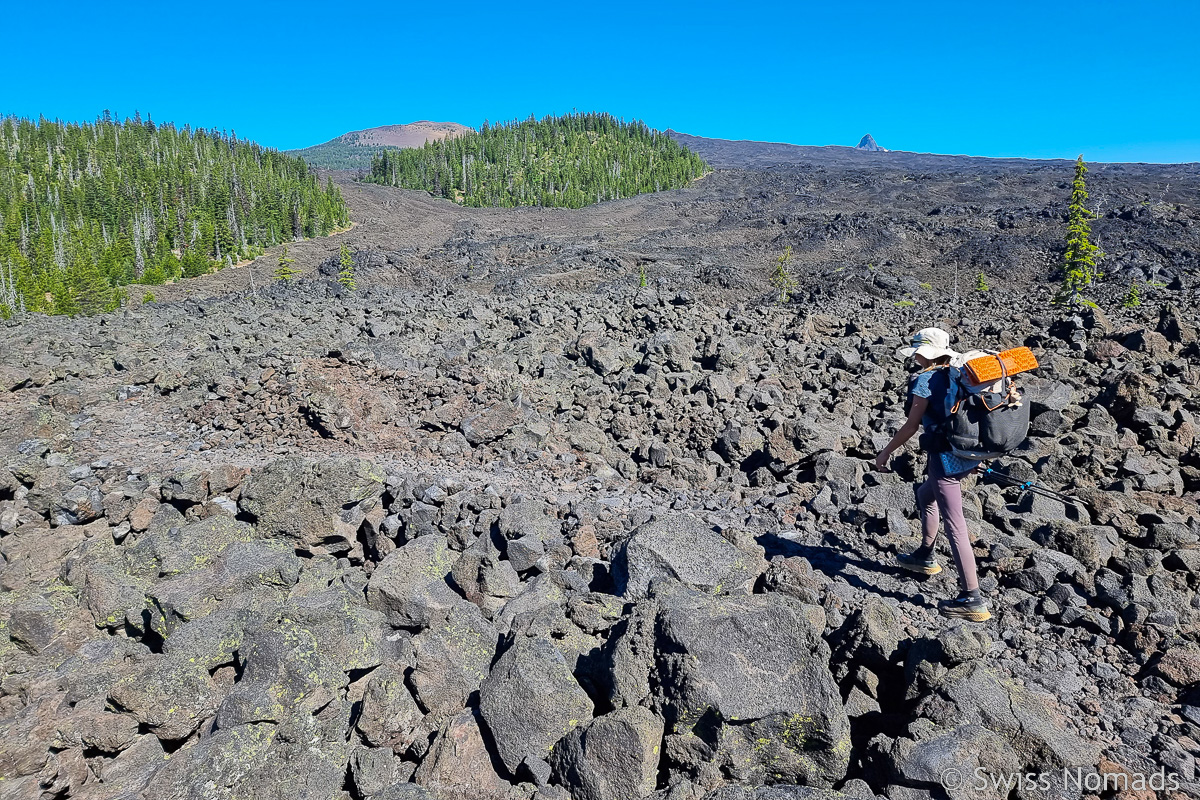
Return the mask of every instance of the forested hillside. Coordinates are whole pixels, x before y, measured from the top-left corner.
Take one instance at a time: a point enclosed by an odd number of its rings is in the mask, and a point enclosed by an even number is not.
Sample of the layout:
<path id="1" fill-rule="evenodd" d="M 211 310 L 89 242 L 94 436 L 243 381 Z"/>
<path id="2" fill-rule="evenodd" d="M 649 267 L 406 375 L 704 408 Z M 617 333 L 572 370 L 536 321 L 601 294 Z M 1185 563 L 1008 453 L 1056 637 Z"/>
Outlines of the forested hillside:
<path id="1" fill-rule="evenodd" d="M 307 148 L 287 151 L 288 155 L 294 155 L 301 158 L 312 167 L 339 170 L 366 170 L 379 150 L 398 151 L 402 148 L 387 146 L 367 147 L 353 139 L 358 134 L 350 134 L 349 137 L 340 137 L 329 142 Z"/>
<path id="2" fill-rule="evenodd" d="M 22 310 L 55 313 L 91 313 L 117 307 L 130 283 L 154 284 L 201 274 L 259 254 L 266 245 L 325 234 L 348 223 L 347 209 L 339 191 L 328 180 L 323 187 L 304 161 L 221 132 L 154 124 L 137 116 L 119 123 L 106 114 L 94 124 L 70 124 L 5 117 L 0 124 L 0 213 L 4 224 L 0 240 L 0 315 Z"/>
<path id="3" fill-rule="evenodd" d="M 481 130 L 409 150 L 378 152 L 372 159 L 369 181 L 408 188 L 423 189 L 470 206 L 500 206 L 539 205 L 577 208 L 593 203 L 683 186 L 706 171 L 705 162 L 663 133 L 652 130 L 639 120 L 628 124 L 608 114 L 587 113 L 483 126 Z"/>
<path id="4" fill-rule="evenodd" d="M 312 167 L 328 169 L 365 171 L 369 169 L 372 157 L 380 150 L 396 150 L 423 146 L 428 141 L 434 141 L 460 135 L 472 129 L 457 123 L 419 120 L 411 123 L 386 125 L 346 133 L 320 145 L 284 152 L 301 157 Z"/>

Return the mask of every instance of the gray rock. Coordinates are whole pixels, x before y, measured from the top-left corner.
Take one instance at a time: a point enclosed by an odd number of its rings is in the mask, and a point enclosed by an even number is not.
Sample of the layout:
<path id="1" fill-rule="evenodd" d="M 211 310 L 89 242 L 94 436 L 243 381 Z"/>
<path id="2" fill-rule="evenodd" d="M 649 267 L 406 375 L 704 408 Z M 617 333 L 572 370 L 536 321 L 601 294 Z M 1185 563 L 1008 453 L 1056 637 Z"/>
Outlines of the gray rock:
<path id="1" fill-rule="evenodd" d="M 630 351 L 610 341 L 589 335 L 581 338 L 579 344 L 579 349 L 587 363 L 601 376 L 612 375 L 633 364 L 636 360 L 635 355 Z"/>
<path id="2" fill-rule="evenodd" d="M 51 509 L 51 517 L 59 526 L 84 524 L 99 518 L 104 513 L 103 504 L 103 496 L 99 488 L 77 484 L 72 486 L 56 501 Z"/>
<path id="3" fill-rule="evenodd" d="M 520 594 L 506 603 L 496 616 L 495 621 L 501 633 L 519 632 L 531 636 L 548 636 L 554 633 L 561 634 L 569 628 L 565 608 L 568 598 L 566 591 L 555 581 L 552 575 L 543 573 L 524 583 Z"/>
<path id="4" fill-rule="evenodd" d="M 1094 765 L 1099 757 L 1098 746 L 1081 739 L 1071 730 L 1053 698 L 1016 685 L 1004 679 L 978 659 L 953 668 L 936 684 L 934 694 L 921 701 L 916 708 L 917 713 L 945 726 L 968 724 L 980 725 L 1003 736 L 1014 744 L 1022 764 L 1048 769 Z"/>
<path id="5" fill-rule="evenodd" d="M 308 716 L 289 729 L 268 723 L 254 723 L 218 730 L 210 736 L 198 740 L 194 746 L 183 749 L 164 762 L 154 779 L 154 796 L 196 800 L 220 796 L 232 797 L 252 786 L 255 800 L 326 800 L 337 795 L 345 782 L 351 746 L 337 736 L 341 708 L 335 705 L 320 716 Z M 320 748 L 310 745 L 314 740 L 323 742 Z"/>
<path id="6" fill-rule="evenodd" d="M 370 800 L 441 800 L 432 795 L 422 787 L 414 783 L 404 782 L 392 785 L 375 796 Z"/>
<path id="7" fill-rule="evenodd" d="M 41 596 L 36 596 L 25 601 L 19 602 L 12 608 L 8 623 L 8 636 L 22 649 L 35 655 L 47 647 L 59 631 L 58 613 L 50 602 Z"/>
<path id="8" fill-rule="evenodd" d="M 209 567 L 193 572 L 182 574 L 156 584 L 146 592 L 153 610 L 149 614 L 150 626 L 163 637 L 169 636 L 180 625 L 212 613 L 225 598 L 250 590 L 262 588 L 282 598 L 282 593 L 298 581 L 302 562 L 286 543 L 275 541 L 252 542 L 235 542 L 221 552 Z"/>
<path id="9" fill-rule="evenodd" d="M 110 797 L 136 797 L 151 781 L 167 760 L 167 756 L 159 739 L 151 733 L 137 737 L 131 744 L 110 760 L 105 760 L 99 768 L 98 775 L 106 791 L 111 791 Z"/>
<path id="10" fill-rule="evenodd" d="M 194 572 L 210 567 L 225 550 L 236 542 L 247 542 L 262 538 L 253 526 L 222 516 L 185 523 L 182 518 L 170 526 L 153 524 L 132 548 L 125 548 L 125 562 L 130 573 L 158 578 L 167 578 Z M 175 510 L 167 504 L 161 507 Z"/>
<path id="11" fill-rule="evenodd" d="M 517 572 L 523 572 L 534 567 L 545 554 L 545 550 L 541 539 L 534 535 L 526 535 L 509 542 L 507 549 L 508 561 Z"/>
<path id="12" fill-rule="evenodd" d="M 464 600 L 450 586 L 447 581 L 458 555 L 450 550 L 445 540 L 437 536 L 424 536 L 411 541 L 388 555 L 375 569 L 368 584 L 367 595 L 369 605 L 384 613 L 389 624 L 399 627 L 426 627 Z"/>
<path id="13" fill-rule="evenodd" d="M 436 740 L 414 776 L 416 783 L 426 788 L 439 800 L 517 800 L 528 796 L 496 773 L 481 728 L 478 712 L 468 709 L 449 720 L 438 733 Z"/>
<path id="14" fill-rule="evenodd" d="M 616 710 L 595 719 L 567 735 L 554 749 L 550 761 L 555 779 L 564 785 L 576 800 L 618 800 L 647 797 L 654 792 L 658 773 L 660 746 L 663 734 L 663 722 L 646 708 L 634 706 Z"/>
<path id="15" fill-rule="evenodd" d="M 220 700 L 220 693 L 204 665 L 183 656 L 156 655 L 149 658 L 137 669 L 127 673 L 109 692 L 109 699 L 130 713 L 161 740 L 174 741 L 187 738 L 206 720 L 214 716 Z"/>
<path id="16" fill-rule="evenodd" d="M 508 402 L 501 402 L 461 420 L 460 429 L 467 442 L 474 446 L 490 443 L 510 433 L 514 427 L 524 421 L 524 417 L 519 408 Z"/>
<path id="17" fill-rule="evenodd" d="M 828 668 L 829 649 L 822 638 L 824 614 L 782 595 L 763 595 L 716 597 L 678 586 L 661 595 L 656 655 L 658 698 L 673 734 L 687 734 L 710 715 L 723 726 L 719 749 L 714 754 L 733 777 L 746 782 L 763 782 L 769 777 L 828 787 L 845 775 L 849 760 L 849 724 L 836 683 Z"/>
<path id="18" fill-rule="evenodd" d="M 522 590 L 522 583 L 515 567 L 510 561 L 503 561 L 485 562 L 479 567 L 479 588 L 484 595 L 493 598 L 507 598 L 519 595 Z"/>
<path id="19" fill-rule="evenodd" d="M 831 789 L 809 786 L 787 785 L 755 786 L 734 785 L 730 784 L 714 790 L 703 796 L 703 800 L 847 800 L 858 795 L 844 794 Z M 873 794 L 868 796 L 868 800 L 876 800 Z M 892 787 L 893 791 L 904 787 Z"/>
<path id="20" fill-rule="evenodd" d="M 1025 374 L 1015 380 L 1026 390 L 1026 398 L 1031 404 L 1032 415 L 1036 416 L 1048 411 L 1059 412 L 1063 411 L 1071 402 L 1073 392 L 1071 387 L 1066 383 L 1033 375 Z"/>
<path id="21" fill-rule="evenodd" d="M 947 782 L 947 795 L 954 800 L 1005 800 L 1009 795 L 1010 786 L 985 784 L 983 790 L 977 789 L 976 775 L 979 770 L 985 775 L 1001 777 L 1018 773 L 1023 765 L 1005 737 L 977 724 L 966 724 L 919 741 L 903 738 L 894 741 L 885 756 L 894 782 L 910 785 L 943 785 Z M 942 780 L 951 770 L 962 779 L 960 786 Z"/>
<path id="22" fill-rule="evenodd" d="M 892 608 L 874 595 L 869 595 L 862 608 L 851 615 L 841 632 L 836 646 L 839 656 L 837 660 L 839 669 L 860 664 L 870 669 L 879 670 L 898 660 L 899 643 L 904 634 Z"/>
<path id="23" fill-rule="evenodd" d="M 480 714 L 494 741 L 501 761 L 512 775 L 526 757 L 544 758 L 559 740 L 577 726 L 591 719 L 593 708 L 592 702 L 576 682 L 563 656 L 548 639 L 519 637 L 500 658 L 480 689 Z"/>
<path id="24" fill-rule="evenodd" d="M 356 728 L 365 740 L 373 746 L 391 748 L 395 753 L 403 754 L 414 744 L 423 716 L 406 684 L 402 665 L 384 664 L 372 673 L 362 699 L 362 705 Z"/>
<path id="25" fill-rule="evenodd" d="M 439 723 L 463 709 L 471 695 L 478 690 L 490 671 L 497 649 L 499 634 L 474 605 L 462 603 L 453 607 L 444 618 L 412 639 L 417 663 L 407 679 L 421 707 Z"/>
<path id="26" fill-rule="evenodd" d="M 189 471 L 172 476 L 165 480 L 162 486 L 163 499 L 181 501 L 192 504 L 202 503 L 207 499 L 209 492 L 209 473 L 202 471 Z"/>
<path id="27" fill-rule="evenodd" d="M 82 745 L 105 753 L 116 754 L 126 749 L 139 738 L 138 721 L 129 715 L 104 711 L 97 711 L 74 716 L 72 722 Z"/>
<path id="28" fill-rule="evenodd" d="M 243 607 L 230 603 L 220 606 L 211 614 L 186 622 L 174 630 L 164 643 L 164 653 L 172 658 L 200 664 L 211 672 L 221 666 L 235 663 L 238 651 L 244 647 L 248 628 L 252 629 L 261 622 L 263 610 Z"/>
<path id="29" fill-rule="evenodd" d="M 767 567 L 765 559 L 747 554 L 727 541 L 707 524 L 689 515 L 673 514 L 641 526 L 616 552 L 613 558 L 613 574 L 617 592 L 628 599 L 644 599 L 648 594 L 652 583 L 657 580 L 673 580 L 709 593 L 748 593 L 757 578 Z"/>
<path id="30" fill-rule="evenodd" d="M 322 650 L 312 632 L 285 617 L 269 621 L 267 626 L 248 633 L 246 643 L 238 651 L 243 666 L 241 677 L 221 702 L 216 719 L 218 728 L 230 729 L 240 725 L 263 722 L 288 723 L 298 718 L 304 721 L 334 701 L 349 682 L 340 665 Z"/>
<path id="31" fill-rule="evenodd" d="M 962 623 L 949 626 L 936 640 L 941 651 L 941 661 L 949 666 L 954 666 L 984 657 L 990 650 L 992 642 L 987 633 L 976 626 Z"/>
<path id="32" fill-rule="evenodd" d="M 880 707 L 878 702 L 857 686 L 853 686 L 846 698 L 845 708 L 848 718 L 852 719 L 869 714 L 880 712 Z"/>
<path id="33" fill-rule="evenodd" d="M 375 797 L 397 782 L 411 777 L 414 765 L 401 759 L 389 748 L 356 747 L 350 756 L 350 769 L 355 788 L 360 796 Z"/>
<path id="34" fill-rule="evenodd" d="M 654 659 L 657 615 L 659 610 L 657 601 L 646 601 L 635 606 L 630 616 L 614 625 L 603 653 L 605 669 L 602 677 L 609 701 L 616 707 L 639 705 L 651 695 L 651 675 L 654 668 Z"/>
<path id="35" fill-rule="evenodd" d="M 561 524 L 554 516 L 551 507 L 542 501 L 525 498 L 508 504 L 501 512 L 498 521 L 499 530 L 508 540 L 520 540 L 530 536 L 545 545 L 551 545 L 561 540 Z"/>
<path id="36" fill-rule="evenodd" d="M 334 660 L 344 672 L 368 670 L 384 662 L 397 659 L 397 648 L 387 639 L 391 632 L 382 613 L 366 606 L 361 592 L 352 592 L 342 585 L 336 585 L 326 590 L 295 598 L 282 611 L 283 615 L 313 634 L 321 652 Z"/>
<path id="37" fill-rule="evenodd" d="M 287 457 L 252 472 L 242 485 L 239 507 L 254 517 L 260 534 L 268 537 L 281 536 L 295 541 L 297 546 L 314 551 L 318 549 L 333 553 L 347 553 L 358 547 L 357 530 L 343 522 L 342 513 L 345 508 L 379 496 L 382 491 L 384 472 L 370 462 L 362 459 L 347 459 L 313 462 Z"/>
<path id="38" fill-rule="evenodd" d="M 890 511 L 897 510 L 907 517 L 916 513 L 916 502 L 912 484 L 886 483 L 869 487 L 859 505 L 859 509 L 877 519 L 885 519 Z"/>

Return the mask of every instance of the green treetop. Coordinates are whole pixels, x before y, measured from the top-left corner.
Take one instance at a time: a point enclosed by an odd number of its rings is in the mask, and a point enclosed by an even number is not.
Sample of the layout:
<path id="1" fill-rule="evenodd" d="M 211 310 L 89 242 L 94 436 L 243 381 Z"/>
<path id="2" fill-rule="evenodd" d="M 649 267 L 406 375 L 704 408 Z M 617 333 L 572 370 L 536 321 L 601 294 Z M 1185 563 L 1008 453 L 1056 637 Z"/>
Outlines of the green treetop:
<path id="1" fill-rule="evenodd" d="M 352 255 L 347 245 L 342 244 L 340 250 L 340 270 L 338 274 L 338 282 L 343 286 L 350 291 L 354 291 L 356 287 L 355 272 L 355 263 Z"/>
<path id="2" fill-rule="evenodd" d="M 771 277 L 772 284 L 778 291 L 778 302 L 782 304 L 789 301 L 798 284 L 791 269 L 792 251 L 791 245 L 787 245 L 781 255 L 776 259 L 775 268 Z"/>
<path id="3" fill-rule="evenodd" d="M 278 259 L 278 265 L 274 275 L 276 279 L 288 283 L 295 279 L 301 272 L 292 266 L 295 262 L 295 259 L 288 256 L 288 247 L 284 243 L 282 251 Z"/>
<path id="4" fill-rule="evenodd" d="M 1080 154 L 1075 165 L 1075 174 L 1069 206 L 1063 284 L 1059 292 L 1058 301 L 1067 301 L 1089 303 L 1081 294 L 1102 277 L 1095 261 L 1104 254 L 1090 241 L 1091 221 L 1096 215 L 1085 206 L 1088 196 L 1085 178 L 1088 170 Z"/>

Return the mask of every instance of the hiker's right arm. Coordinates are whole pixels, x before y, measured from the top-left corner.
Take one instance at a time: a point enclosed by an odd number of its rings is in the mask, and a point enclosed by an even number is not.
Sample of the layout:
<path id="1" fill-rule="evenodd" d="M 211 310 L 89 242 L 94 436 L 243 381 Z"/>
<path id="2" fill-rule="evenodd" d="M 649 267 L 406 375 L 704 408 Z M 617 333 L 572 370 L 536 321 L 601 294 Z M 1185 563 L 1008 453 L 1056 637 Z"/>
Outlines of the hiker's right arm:
<path id="1" fill-rule="evenodd" d="M 914 396 L 908 417 L 903 425 L 888 444 L 878 455 L 875 461 L 876 467 L 882 471 L 887 471 L 887 464 L 892 454 L 906 443 L 920 428 L 922 419 L 928 407 L 929 399 L 925 397 Z"/>

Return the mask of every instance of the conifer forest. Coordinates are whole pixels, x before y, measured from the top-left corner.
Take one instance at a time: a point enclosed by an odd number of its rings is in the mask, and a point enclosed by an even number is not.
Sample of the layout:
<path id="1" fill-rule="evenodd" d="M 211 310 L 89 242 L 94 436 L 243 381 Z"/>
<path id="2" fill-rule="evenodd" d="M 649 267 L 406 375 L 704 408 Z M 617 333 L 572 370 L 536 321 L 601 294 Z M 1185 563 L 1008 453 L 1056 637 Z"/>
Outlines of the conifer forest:
<path id="1" fill-rule="evenodd" d="M 413 189 L 422 189 L 471 207 L 541 206 L 579 208 L 593 203 L 629 197 L 642 193 L 681 188 L 708 171 L 705 162 L 666 134 L 651 129 L 639 121 L 627 123 L 607 113 L 577 113 L 568 115 L 482 126 L 481 130 L 441 141 L 426 142 L 425 147 L 398 151 L 384 150 L 374 155 L 366 181 Z"/>
<path id="2" fill-rule="evenodd" d="M 357 133 L 318 145 L 292 151 L 288 154 L 302 158 L 312 167 L 333 170 L 365 170 L 369 168 L 373 157 L 377 157 L 380 151 L 387 151 L 393 155 L 403 148 L 391 146 L 368 146 L 357 143 Z"/>
<path id="3" fill-rule="evenodd" d="M 348 211 L 339 190 L 328 179 L 323 185 L 303 160 L 237 138 L 236 134 L 143 121 L 139 114 L 121 123 L 106 113 L 93 124 L 3 117 L 0 131 L 0 316 L 22 311 L 54 313 L 92 313 L 118 308 L 130 284 L 161 284 L 182 277 L 194 277 L 260 254 L 263 248 L 281 242 L 327 234 L 348 224 Z"/>

